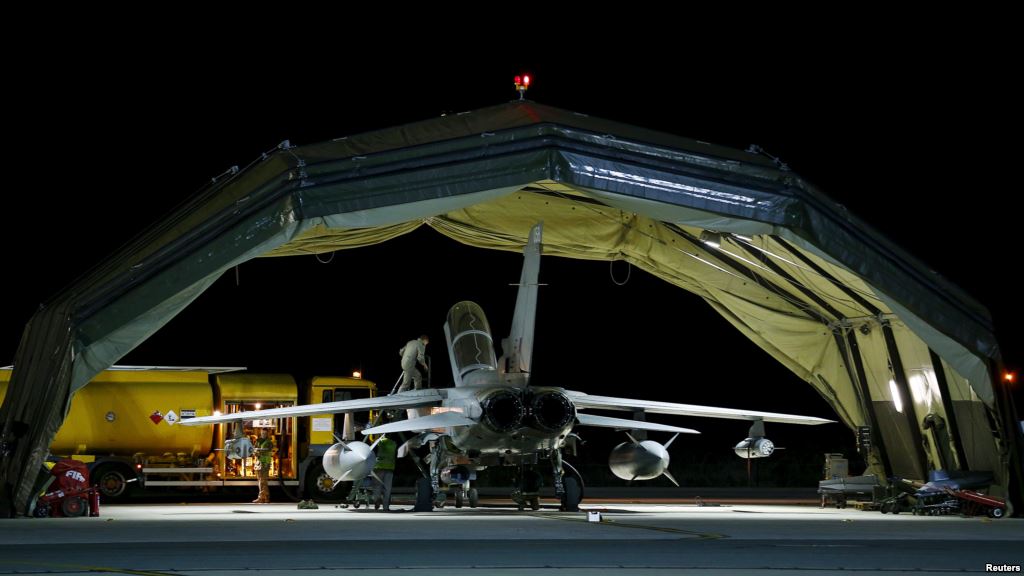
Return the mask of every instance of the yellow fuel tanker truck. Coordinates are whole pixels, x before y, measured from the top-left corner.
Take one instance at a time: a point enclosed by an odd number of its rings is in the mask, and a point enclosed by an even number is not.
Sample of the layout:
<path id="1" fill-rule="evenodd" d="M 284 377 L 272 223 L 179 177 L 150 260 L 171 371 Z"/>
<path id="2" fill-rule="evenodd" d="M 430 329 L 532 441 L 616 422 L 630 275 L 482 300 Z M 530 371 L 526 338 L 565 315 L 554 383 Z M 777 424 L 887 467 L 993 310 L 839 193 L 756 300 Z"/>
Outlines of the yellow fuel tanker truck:
<path id="1" fill-rule="evenodd" d="M 340 500 L 347 492 L 348 486 L 335 487 L 321 465 L 322 454 L 343 435 L 345 415 L 324 414 L 298 418 L 260 420 L 203 427 L 176 426 L 182 418 L 283 407 L 304 403 L 371 397 L 377 395 L 376 383 L 358 377 L 316 376 L 298 384 L 290 374 L 250 374 L 239 368 L 153 367 L 119 367 L 106 370 L 75 394 L 67 417 L 50 447 L 51 455 L 74 458 L 88 463 L 92 482 L 99 485 L 105 500 L 121 500 L 140 490 L 154 490 L 172 487 L 211 490 L 237 486 L 258 486 L 252 453 L 229 454 L 221 448 L 227 438 L 256 437 L 259 427 L 270 427 L 276 448 L 270 473 L 271 485 L 282 485 L 303 497 L 324 501 Z M 10 367 L 0 369 L 0 403 L 5 396 L 11 373 Z M 354 422 L 369 422 L 373 414 L 355 413 Z"/>

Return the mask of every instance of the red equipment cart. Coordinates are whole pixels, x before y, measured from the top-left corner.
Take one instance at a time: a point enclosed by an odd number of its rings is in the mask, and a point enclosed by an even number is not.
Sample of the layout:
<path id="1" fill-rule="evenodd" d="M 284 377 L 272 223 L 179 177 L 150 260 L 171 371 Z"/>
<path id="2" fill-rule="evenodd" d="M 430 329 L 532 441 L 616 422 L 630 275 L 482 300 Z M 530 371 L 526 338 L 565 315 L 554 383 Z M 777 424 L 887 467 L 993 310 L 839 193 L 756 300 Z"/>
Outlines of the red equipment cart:
<path id="1" fill-rule="evenodd" d="M 89 516 L 99 516 L 99 492 L 98 487 L 90 486 L 88 469 L 85 463 L 69 459 L 61 459 L 51 468 L 51 474 L 54 478 L 46 489 L 57 488 L 46 493 L 38 498 L 34 512 L 35 517 L 74 517 L 83 516 L 88 512 Z"/>

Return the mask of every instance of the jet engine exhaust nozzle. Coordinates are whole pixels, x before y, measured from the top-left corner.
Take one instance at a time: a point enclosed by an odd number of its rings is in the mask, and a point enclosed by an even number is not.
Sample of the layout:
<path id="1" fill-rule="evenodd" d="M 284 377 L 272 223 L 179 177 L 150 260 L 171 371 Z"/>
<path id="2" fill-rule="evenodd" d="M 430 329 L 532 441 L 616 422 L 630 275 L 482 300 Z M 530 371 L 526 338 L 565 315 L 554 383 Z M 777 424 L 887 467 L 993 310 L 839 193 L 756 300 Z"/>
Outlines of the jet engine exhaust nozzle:
<path id="1" fill-rule="evenodd" d="M 493 431 L 501 433 L 513 431 L 521 427 L 526 413 L 525 407 L 520 397 L 511 390 L 501 390 L 487 396 L 481 404 L 483 411 L 483 423 Z"/>
<path id="2" fill-rule="evenodd" d="M 555 391 L 549 391 L 535 395 L 530 403 L 531 411 L 531 426 L 546 432 L 558 432 L 574 421 L 576 417 L 576 410 L 574 405 L 565 394 Z"/>

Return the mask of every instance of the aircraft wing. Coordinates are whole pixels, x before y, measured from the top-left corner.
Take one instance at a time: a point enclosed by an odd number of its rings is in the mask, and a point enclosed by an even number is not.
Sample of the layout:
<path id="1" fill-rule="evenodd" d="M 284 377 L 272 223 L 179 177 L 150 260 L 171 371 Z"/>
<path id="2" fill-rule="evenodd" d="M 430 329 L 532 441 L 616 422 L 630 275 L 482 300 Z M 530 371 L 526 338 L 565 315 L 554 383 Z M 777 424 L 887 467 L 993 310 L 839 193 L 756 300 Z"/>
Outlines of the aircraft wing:
<path id="1" fill-rule="evenodd" d="M 443 412 L 427 416 L 412 418 L 368 428 L 361 432 L 365 435 L 412 431 L 422 431 L 437 428 L 468 426 L 476 424 L 477 422 L 457 412 Z"/>
<path id="2" fill-rule="evenodd" d="M 816 417 L 705 406 L 591 395 L 574 391 L 565 391 L 577 409 L 598 409 L 632 411 L 639 409 L 652 413 L 745 420 L 760 420 L 771 422 L 812 425 L 830 423 L 835 421 Z"/>
<path id="3" fill-rule="evenodd" d="M 695 434 L 700 434 L 696 430 L 651 422 L 594 415 L 577 413 L 577 419 L 580 425 L 632 430 L 630 429 Z"/>
<path id="4" fill-rule="evenodd" d="M 179 420 L 179 424 L 187 426 L 272 418 L 299 417 L 317 414 L 355 412 L 369 410 L 414 408 L 440 405 L 443 397 L 436 389 L 408 391 L 386 396 L 287 407 L 263 410 L 240 412 L 216 416 L 207 416 Z"/>

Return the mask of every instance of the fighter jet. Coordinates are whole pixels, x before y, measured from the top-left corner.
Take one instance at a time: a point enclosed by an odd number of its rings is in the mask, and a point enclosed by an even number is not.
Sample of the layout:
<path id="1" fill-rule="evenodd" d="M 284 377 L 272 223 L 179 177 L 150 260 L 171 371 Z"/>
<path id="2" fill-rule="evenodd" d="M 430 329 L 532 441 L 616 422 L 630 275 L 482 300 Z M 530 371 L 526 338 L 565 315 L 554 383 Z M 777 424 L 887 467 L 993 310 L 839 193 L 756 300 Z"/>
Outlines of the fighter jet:
<path id="1" fill-rule="evenodd" d="M 478 504 L 477 491 L 471 485 L 477 473 L 491 466 L 517 466 L 519 478 L 511 496 L 519 507 L 539 508 L 540 463 L 549 462 L 553 487 L 563 510 L 577 510 L 582 497 L 581 477 L 561 456 L 577 437 L 573 431 L 578 425 L 626 430 L 629 440 L 612 449 L 608 464 L 615 475 L 628 481 L 653 479 L 663 475 L 678 485 L 668 471 L 670 459 L 667 449 L 680 434 L 698 434 L 697 430 L 643 420 L 646 413 L 752 420 L 751 436 L 736 446 L 736 453 L 745 458 L 770 456 L 774 445 L 764 437 L 763 422 L 813 425 L 833 422 L 824 418 L 592 395 L 556 387 L 530 386 L 542 240 L 542 223 L 533 226 L 524 249 L 524 260 L 510 335 L 500 344 L 504 355 L 497 357 L 488 321 L 481 307 L 470 301 L 457 302 L 448 312 L 444 328 L 455 387 L 449 388 L 410 390 L 377 397 L 181 420 L 181 425 L 197 425 L 263 418 L 307 416 L 312 414 L 407 410 L 409 418 L 366 428 L 362 435 L 414 433 L 398 450 L 401 457 L 426 448 L 429 452 L 419 465 L 424 477 L 417 481 L 416 510 L 428 511 L 445 504 L 448 490 L 454 490 L 456 507 L 467 501 L 472 508 Z M 370 474 L 375 459 L 371 448 L 363 442 L 340 440 L 323 455 L 324 470 L 336 480 L 358 481 Z M 588 410 L 617 410 L 633 412 L 633 419 L 590 414 Z M 665 444 L 644 438 L 646 432 L 674 433 Z"/>

